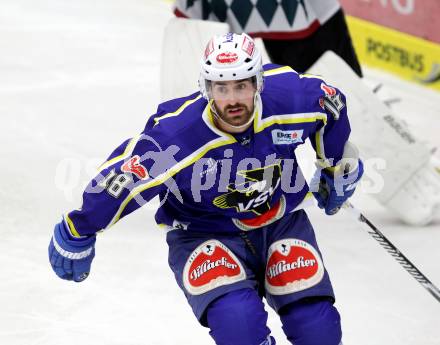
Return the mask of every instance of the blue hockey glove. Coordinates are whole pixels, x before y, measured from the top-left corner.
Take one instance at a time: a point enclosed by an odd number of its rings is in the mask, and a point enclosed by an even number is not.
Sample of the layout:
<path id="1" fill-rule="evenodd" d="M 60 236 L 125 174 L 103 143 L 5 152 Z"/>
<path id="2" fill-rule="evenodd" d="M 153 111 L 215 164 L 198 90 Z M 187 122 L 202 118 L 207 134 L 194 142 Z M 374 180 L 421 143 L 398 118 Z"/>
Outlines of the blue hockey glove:
<path id="1" fill-rule="evenodd" d="M 50 264 L 51 264 L 54 271 L 60 278 L 77 282 L 81 282 L 88 277 L 90 270 L 92 261 L 95 255 L 94 245 L 96 240 L 95 236 L 84 238 L 72 238 L 63 221 L 55 226 L 54 233 L 49 245 L 48 251 Z"/>
<path id="2" fill-rule="evenodd" d="M 350 172 L 343 174 L 337 174 L 333 175 L 321 169 L 317 170 L 311 182 L 311 189 L 318 202 L 318 206 L 322 209 L 324 209 L 327 215 L 332 215 L 336 214 L 348 198 L 352 196 L 359 181 L 363 174 L 363 162 L 359 159 L 356 167 Z"/>

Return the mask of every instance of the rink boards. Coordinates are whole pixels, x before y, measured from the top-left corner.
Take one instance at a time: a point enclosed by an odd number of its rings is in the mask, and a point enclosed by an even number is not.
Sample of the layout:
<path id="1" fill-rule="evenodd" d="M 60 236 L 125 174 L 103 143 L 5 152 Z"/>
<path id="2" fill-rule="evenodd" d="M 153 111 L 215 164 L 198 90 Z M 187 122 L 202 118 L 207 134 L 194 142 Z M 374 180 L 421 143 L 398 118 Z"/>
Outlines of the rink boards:
<path id="1" fill-rule="evenodd" d="M 347 16 L 347 20 L 355 49 L 361 63 L 371 67 L 381 69 L 394 74 L 402 78 L 425 86 L 440 91 L 440 45 L 411 35 L 407 34 L 351 16 Z"/>

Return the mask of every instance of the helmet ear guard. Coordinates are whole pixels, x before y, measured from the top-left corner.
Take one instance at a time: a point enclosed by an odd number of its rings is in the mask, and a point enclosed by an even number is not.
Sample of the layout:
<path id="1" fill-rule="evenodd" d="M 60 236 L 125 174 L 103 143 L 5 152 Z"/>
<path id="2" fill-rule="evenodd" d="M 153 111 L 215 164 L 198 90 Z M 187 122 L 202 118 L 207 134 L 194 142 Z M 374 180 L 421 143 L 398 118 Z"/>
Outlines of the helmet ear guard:
<path id="1" fill-rule="evenodd" d="M 259 94 L 263 90 L 263 77 L 262 58 L 260 53 L 251 37 L 246 34 L 241 34 L 229 33 L 225 35 L 213 37 L 208 43 L 205 50 L 204 55 L 201 59 L 200 64 L 201 70 L 199 78 L 199 88 L 203 97 L 209 100 L 210 83 L 212 81 L 219 81 L 242 80 L 255 77 L 256 89 Z"/>

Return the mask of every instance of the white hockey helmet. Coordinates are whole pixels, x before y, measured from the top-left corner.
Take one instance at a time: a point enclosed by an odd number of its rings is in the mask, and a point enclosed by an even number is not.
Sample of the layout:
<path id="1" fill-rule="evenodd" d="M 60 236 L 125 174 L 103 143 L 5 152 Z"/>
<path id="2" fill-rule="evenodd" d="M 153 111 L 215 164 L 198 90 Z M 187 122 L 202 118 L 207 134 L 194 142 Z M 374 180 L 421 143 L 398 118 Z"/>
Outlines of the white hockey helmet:
<path id="1" fill-rule="evenodd" d="M 220 81 L 241 80 L 254 77 L 256 85 L 257 92 L 261 92 L 263 85 L 263 78 L 262 57 L 252 38 L 246 34 L 229 33 L 219 36 L 215 36 L 208 42 L 203 56 L 200 61 L 201 69 L 199 80 L 199 86 L 202 96 L 208 100 L 210 99 L 209 90 L 209 81 Z"/>

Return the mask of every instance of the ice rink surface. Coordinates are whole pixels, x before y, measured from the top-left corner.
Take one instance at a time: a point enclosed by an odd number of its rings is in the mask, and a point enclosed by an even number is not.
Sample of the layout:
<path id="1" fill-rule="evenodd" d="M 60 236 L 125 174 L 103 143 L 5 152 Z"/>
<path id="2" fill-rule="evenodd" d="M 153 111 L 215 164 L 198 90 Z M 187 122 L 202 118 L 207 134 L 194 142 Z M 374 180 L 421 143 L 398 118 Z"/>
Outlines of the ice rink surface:
<path id="1" fill-rule="evenodd" d="M 0 4 L 0 158 L 0 345 L 204 345 L 213 343 L 206 329 L 198 325 L 167 264 L 167 251 L 164 234 L 153 222 L 154 204 L 145 207 L 120 222 L 99 237 L 91 275 L 84 283 L 77 284 L 60 280 L 51 270 L 47 256 L 47 246 L 54 226 L 64 212 L 79 206 L 81 191 L 95 169 L 120 142 L 142 130 L 149 115 L 154 113 L 159 97 L 159 74 L 162 31 L 171 14 L 168 3 L 157 0 L 76 0 L 3 0 Z M 337 296 L 337 305 L 342 315 L 344 345 L 440 345 L 440 304 L 405 271 L 344 211 L 329 219 L 315 207 L 309 211 Z M 440 287 L 440 222 L 422 229 L 404 226 L 369 196 L 358 192 L 353 201 L 426 276 Z M 407 121 L 417 136 L 435 146 L 440 146 L 440 94 L 408 84 L 376 71 L 366 70 L 367 82 L 373 85 L 384 81 L 380 96 L 384 98 L 401 98 L 400 103 L 393 104 L 393 109 Z M 279 345 L 287 345 L 276 314 L 270 311 L 270 326 Z"/>

